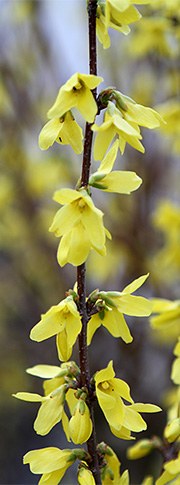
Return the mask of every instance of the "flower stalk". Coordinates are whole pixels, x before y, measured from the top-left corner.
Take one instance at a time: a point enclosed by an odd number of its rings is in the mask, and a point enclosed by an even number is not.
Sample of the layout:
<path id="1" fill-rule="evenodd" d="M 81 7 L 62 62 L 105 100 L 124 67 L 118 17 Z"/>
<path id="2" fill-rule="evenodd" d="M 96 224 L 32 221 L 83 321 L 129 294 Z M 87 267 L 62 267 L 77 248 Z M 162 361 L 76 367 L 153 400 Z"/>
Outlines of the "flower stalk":
<path id="1" fill-rule="evenodd" d="M 77 267 L 77 285 L 79 300 L 79 310 L 82 322 L 82 329 L 79 338 L 79 356 L 81 375 L 81 386 L 85 386 L 89 392 L 91 391 L 90 380 L 90 374 L 88 358 L 87 337 L 87 332 L 88 316 L 86 302 L 86 271 L 85 262 L 83 264 Z M 97 0 L 89 0 L 88 5 L 89 38 L 89 73 L 97 76 L 96 36 L 96 18 Z M 92 132 L 90 123 L 86 122 L 86 123 L 82 169 L 81 180 L 81 187 L 87 187 L 89 183 L 89 179 L 91 160 L 91 156 L 93 132 Z M 93 430 L 91 436 L 87 442 L 88 451 L 92 461 L 91 470 L 97 485 L 101 484 L 101 480 L 96 445 L 96 438 L 94 416 L 93 407 L 92 403 L 89 403 L 90 414 L 93 425 Z M 94 98 L 96 96 L 96 87 L 93 91 Z"/>

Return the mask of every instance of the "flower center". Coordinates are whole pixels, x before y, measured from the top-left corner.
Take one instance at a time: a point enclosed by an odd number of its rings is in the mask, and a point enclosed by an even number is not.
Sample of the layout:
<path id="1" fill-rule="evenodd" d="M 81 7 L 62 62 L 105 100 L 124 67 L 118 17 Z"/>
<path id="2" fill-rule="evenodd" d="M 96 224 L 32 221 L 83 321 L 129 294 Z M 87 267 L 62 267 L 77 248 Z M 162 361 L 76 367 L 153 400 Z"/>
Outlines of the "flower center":
<path id="1" fill-rule="evenodd" d="M 109 389 L 110 386 L 108 382 L 106 381 L 102 383 L 102 388 L 105 390 Z"/>
<path id="2" fill-rule="evenodd" d="M 86 205 L 83 199 L 80 199 L 79 203 L 78 203 L 81 213 L 82 211 L 85 207 Z"/>

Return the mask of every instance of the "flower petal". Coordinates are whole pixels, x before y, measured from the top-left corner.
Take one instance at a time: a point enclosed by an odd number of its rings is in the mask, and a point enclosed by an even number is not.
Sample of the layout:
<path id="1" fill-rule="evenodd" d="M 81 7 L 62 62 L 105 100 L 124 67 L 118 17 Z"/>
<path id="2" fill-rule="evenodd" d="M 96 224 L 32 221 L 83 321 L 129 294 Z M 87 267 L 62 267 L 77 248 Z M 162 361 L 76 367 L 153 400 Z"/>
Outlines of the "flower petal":
<path id="1" fill-rule="evenodd" d="M 23 463 L 25 464 L 29 463 L 31 472 L 37 474 L 45 473 L 49 473 L 60 469 L 66 467 L 67 469 L 67 464 L 66 459 L 70 456 L 70 451 L 63 451 L 54 447 L 44 448 L 45 449 L 34 450 L 30 451 L 24 455 L 23 459 Z M 73 463 L 69 462 L 69 466 Z"/>
<path id="2" fill-rule="evenodd" d="M 137 190 L 142 183 L 142 179 L 134 172 L 128 171 L 113 171 L 104 177 L 102 181 L 102 184 L 107 186 L 107 188 L 103 189 L 106 192 L 114 192 L 124 194 L 130 194 L 132 191 Z"/>
<path id="3" fill-rule="evenodd" d="M 30 368 L 26 369 L 26 372 L 29 374 L 43 378 L 52 378 L 56 377 L 60 373 L 61 369 L 60 367 L 51 365 L 45 365 L 41 364 L 43 365 L 36 365 Z"/>
<path id="4" fill-rule="evenodd" d="M 112 140 L 116 133 L 116 130 L 112 123 L 109 123 L 110 126 L 109 127 L 106 131 L 99 131 L 96 136 L 94 146 L 94 158 L 97 162 L 97 160 L 102 160 Z M 94 127 L 96 126 L 94 125 L 93 125 Z"/>
<path id="5" fill-rule="evenodd" d="M 87 329 L 87 345 L 89 346 L 93 337 L 94 334 L 97 329 L 101 326 L 102 322 L 100 318 L 99 319 L 99 314 L 94 314 L 88 322 Z"/>
<path id="6" fill-rule="evenodd" d="M 117 338 L 120 337 L 127 343 L 130 343 L 133 339 L 133 338 L 130 333 L 129 329 L 122 314 L 118 309 L 112 307 L 112 311 L 105 311 L 105 316 L 101 323 L 113 336 Z"/>
<path id="7" fill-rule="evenodd" d="M 39 135 L 39 146 L 41 150 L 45 150 L 49 148 L 56 140 L 62 127 L 62 125 L 60 122 L 59 117 L 58 119 L 54 119 L 49 121 L 42 129 Z"/>
<path id="8" fill-rule="evenodd" d="M 147 273 L 147 274 L 140 277 L 136 279 L 130 284 L 124 288 L 123 293 L 129 293 L 129 294 L 134 292 L 145 282 L 149 275 L 149 273 Z"/>
<path id="9" fill-rule="evenodd" d="M 49 433 L 52 428 L 61 420 L 63 407 L 60 403 L 60 400 L 59 395 L 53 397 L 42 403 L 42 404 L 38 412 L 36 419 L 34 423 L 34 430 L 35 430 L 37 434 L 39 434 L 43 436 Z"/>
<path id="10" fill-rule="evenodd" d="M 26 392 L 19 392 L 15 394 L 12 394 L 12 396 L 16 398 L 24 401 L 35 402 L 42 402 L 44 398 L 45 397 L 40 396 L 39 394 Z"/>
<path id="11" fill-rule="evenodd" d="M 68 345 L 68 342 L 66 329 L 63 330 L 63 331 L 56 335 L 56 342 L 58 354 L 59 359 L 62 361 L 67 361 L 70 359 L 72 352 L 72 346 Z"/>
<path id="12" fill-rule="evenodd" d="M 116 298 L 116 303 L 120 312 L 127 314 L 125 315 L 138 316 L 148 316 L 151 314 L 152 310 L 152 305 L 151 301 L 139 296 L 135 296 L 127 294 L 122 295 L 120 298 Z"/>
<path id="13" fill-rule="evenodd" d="M 109 151 L 105 156 L 102 161 L 99 168 L 98 167 L 98 172 L 106 174 L 110 173 L 113 167 L 115 160 L 117 156 L 118 148 L 118 140 L 116 140 Z"/>

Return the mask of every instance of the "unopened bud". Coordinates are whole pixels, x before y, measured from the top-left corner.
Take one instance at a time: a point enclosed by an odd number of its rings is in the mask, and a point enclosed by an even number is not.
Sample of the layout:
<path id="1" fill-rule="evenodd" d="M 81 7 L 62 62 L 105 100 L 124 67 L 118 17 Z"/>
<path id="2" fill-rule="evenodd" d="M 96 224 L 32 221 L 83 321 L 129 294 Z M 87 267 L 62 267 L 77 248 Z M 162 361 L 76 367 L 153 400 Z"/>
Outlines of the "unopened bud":
<path id="1" fill-rule="evenodd" d="M 129 448 L 128 447 L 127 453 L 127 457 L 132 460 L 141 458 L 149 454 L 154 448 L 155 447 L 151 440 L 145 439 L 138 441 L 137 443 Z"/>
<path id="2" fill-rule="evenodd" d="M 176 418 L 166 425 L 164 432 L 164 435 L 167 441 L 171 443 L 175 441 L 180 435 L 180 418 Z"/>

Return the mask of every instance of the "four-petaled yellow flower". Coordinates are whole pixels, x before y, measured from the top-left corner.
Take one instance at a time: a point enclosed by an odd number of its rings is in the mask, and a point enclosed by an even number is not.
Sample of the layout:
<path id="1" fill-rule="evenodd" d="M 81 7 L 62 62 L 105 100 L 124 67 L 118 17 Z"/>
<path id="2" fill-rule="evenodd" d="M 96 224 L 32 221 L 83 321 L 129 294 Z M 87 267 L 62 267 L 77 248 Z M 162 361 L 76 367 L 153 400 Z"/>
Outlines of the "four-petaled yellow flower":
<path id="1" fill-rule="evenodd" d="M 80 154 L 83 149 L 83 145 L 82 141 L 83 137 L 82 130 L 76 122 L 71 112 L 69 110 L 61 117 L 50 120 L 42 129 L 39 136 L 39 145 L 41 150 L 45 150 L 52 146 L 54 142 L 64 145 L 71 145 L 76 154 Z"/>
<path id="2" fill-rule="evenodd" d="M 106 299 L 106 294 L 109 299 L 109 304 L 106 300 L 106 306 L 103 310 L 92 316 L 88 323 L 87 338 L 89 345 L 96 330 L 102 325 L 115 337 L 121 337 L 126 343 L 130 343 L 133 339 L 131 335 L 128 327 L 125 321 L 123 314 L 134 316 L 148 316 L 151 314 L 152 306 L 151 302 L 143 297 L 130 295 L 135 292 L 144 282 L 147 278 L 148 274 L 137 278 L 121 292 L 110 292 L 104 293 Z M 113 306 L 111 306 L 111 301 L 112 299 Z M 102 299 L 103 297 L 103 291 L 102 293 Z"/>
<path id="3" fill-rule="evenodd" d="M 134 172 L 128 171 L 115 171 L 111 172 L 116 158 L 119 144 L 117 139 L 109 151 L 105 156 L 100 165 L 97 172 L 94 173 L 90 176 L 89 185 L 98 188 L 107 192 L 115 192 L 123 194 L 129 194 L 133 191 L 139 188 L 143 180 Z"/>
<path id="4" fill-rule="evenodd" d="M 122 117 L 120 112 L 111 101 L 108 104 L 108 109 L 105 111 L 104 120 L 101 126 L 96 125 L 98 124 L 93 124 L 92 129 L 93 131 L 98 132 L 95 139 L 94 150 L 94 160 L 102 160 L 111 142 L 116 134 L 119 136 L 119 147 L 122 154 L 126 143 L 127 142 L 135 148 L 141 151 L 145 151 L 143 147 L 139 140 L 142 139 L 138 125 L 133 126 L 129 123 Z"/>
<path id="5" fill-rule="evenodd" d="M 120 379 L 115 378 L 115 373 L 113 369 L 113 363 L 111 360 L 107 367 L 95 374 L 95 379 L 96 393 L 99 404 L 110 426 L 112 433 L 116 436 L 122 439 L 132 439 L 131 435 L 131 431 L 139 432 L 146 429 L 147 425 L 139 413 L 140 412 L 157 412 L 161 410 L 158 406 L 150 404 L 134 403 L 130 395 L 130 389 L 127 383 Z M 128 406 L 124 404 L 123 399 L 124 399 L 130 403 Z"/>
<path id="6" fill-rule="evenodd" d="M 95 160 L 102 160 L 110 144 L 116 133 L 119 135 L 119 147 L 123 155 L 123 153 L 127 142 L 133 147 L 141 152 L 145 151 L 143 146 L 140 141 L 142 137 L 140 132 L 139 125 L 152 129 L 160 126 L 164 121 L 160 114 L 150 108 L 137 104 L 132 100 L 121 93 L 117 92 L 117 96 L 119 96 L 123 103 L 123 108 L 118 104 L 117 108 L 111 101 L 108 102 L 108 106 L 104 116 L 104 121 L 101 126 L 93 123 L 92 130 L 98 132 L 95 140 L 94 151 L 94 156 Z"/>
<path id="7" fill-rule="evenodd" d="M 76 341 L 77 337 L 81 330 L 82 325 L 81 318 L 76 305 L 71 296 L 69 296 L 63 300 L 57 305 L 51 307 L 46 313 L 41 316 L 41 320 L 33 327 L 30 333 L 30 338 L 38 342 L 42 341 L 51 337 L 57 334 L 56 340 L 58 353 L 60 360 L 66 361 L 70 358 L 72 351 L 73 346 Z"/>
<path id="8" fill-rule="evenodd" d="M 140 4 L 145 4 L 150 3 L 150 0 L 141 0 L 134 2 L 131 0 L 125 0 L 121 1 L 113 0 L 107 0 L 104 2 L 98 2 L 97 11 L 97 19 L 96 26 L 97 36 L 99 40 L 103 45 L 104 50 L 110 46 L 110 39 L 108 33 L 108 28 L 110 27 L 121 32 L 126 35 L 130 32 L 129 24 L 133 23 L 141 18 L 141 15 L 133 3 Z"/>
<path id="9" fill-rule="evenodd" d="M 30 451 L 24 455 L 23 460 L 23 464 L 29 464 L 31 472 L 35 474 L 43 474 L 39 482 L 38 481 L 39 485 L 58 485 L 65 473 L 68 468 L 73 464 L 76 459 L 75 455 L 73 455 L 72 450 L 61 450 L 57 448 L 53 447 L 35 450 Z"/>
<path id="10" fill-rule="evenodd" d="M 66 382 L 64 377 L 57 377 L 62 374 L 62 370 L 66 371 L 66 367 L 70 366 L 70 363 L 62 364 L 61 368 L 57 366 L 45 365 L 38 365 L 31 368 L 27 369 L 27 372 L 32 375 L 48 379 L 43 382 L 44 396 L 38 394 L 26 392 L 19 392 L 12 395 L 18 399 L 31 402 L 41 402 L 41 405 L 34 423 L 34 429 L 37 434 L 44 435 L 48 434 L 55 425 L 62 420 L 63 427 L 66 417 L 63 408 L 65 400 L 65 390 L 67 386 Z"/>
<path id="11" fill-rule="evenodd" d="M 87 258 L 91 248 L 95 249 L 100 255 L 105 255 L 106 251 L 105 246 L 105 238 L 106 232 L 103 223 L 103 213 L 95 207 L 91 198 L 85 189 L 80 189 L 79 191 L 70 189 L 61 189 L 55 193 L 54 199 L 59 203 L 64 205 L 57 213 L 49 230 L 56 233 L 54 234 L 58 237 L 62 237 L 58 250 L 57 256 L 59 264 L 63 266 L 68 262 L 75 266 L 81 265 Z"/>
<path id="12" fill-rule="evenodd" d="M 75 107 L 78 109 L 87 122 L 92 123 L 93 122 L 98 110 L 96 102 L 93 95 L 91 91 L 98 86 L 103 79 L 100 77 L 93 75 L 89 75 L 85 74 L 75 73 L 60 89 L 54 105 L 49 109 L 48 114 L 48 118 L 53 119 L 57 118 L 61 118 L 64 114 L 72 108 Z"/>

